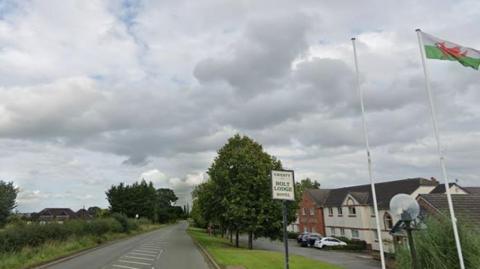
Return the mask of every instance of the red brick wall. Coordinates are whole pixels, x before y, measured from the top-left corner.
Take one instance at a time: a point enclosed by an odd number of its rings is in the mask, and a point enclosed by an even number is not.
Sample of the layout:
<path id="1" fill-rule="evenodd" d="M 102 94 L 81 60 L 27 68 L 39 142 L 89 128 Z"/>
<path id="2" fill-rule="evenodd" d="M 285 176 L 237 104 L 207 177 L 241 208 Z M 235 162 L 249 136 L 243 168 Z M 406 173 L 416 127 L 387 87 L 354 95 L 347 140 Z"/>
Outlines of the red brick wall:
<path id="1" fill-rule="evenodd" d="M 323 209 L 318 207 L 314 202 L 310 195 L 305 192 L 304 191 L 301 202 L 300 200 L 298 215 L 299 217 L 299 232 L 316 232 L 325 235 L 325 226 L 324 222 Z M 314 215 L 310 215 L 310 209 L 314 207 Z M 303 208 L 305 208 L 305 215 L 303 215 Z"/>

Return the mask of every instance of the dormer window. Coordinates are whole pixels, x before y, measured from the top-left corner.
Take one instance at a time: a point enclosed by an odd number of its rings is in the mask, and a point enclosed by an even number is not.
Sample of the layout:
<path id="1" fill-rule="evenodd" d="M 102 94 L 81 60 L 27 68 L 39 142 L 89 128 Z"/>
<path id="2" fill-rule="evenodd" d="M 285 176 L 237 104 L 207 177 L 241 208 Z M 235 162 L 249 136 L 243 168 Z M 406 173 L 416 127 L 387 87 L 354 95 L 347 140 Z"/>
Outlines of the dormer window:
<path id="1" fill-rule="evenodd" d="M 389 213 L 385 213 L 384 216 L 384 222 L 385 228 L 389 230 L 390 229 L 392 229 L 393 225 L 393 221 L 391 215 Z"/>
<path id="2" fill-rule="evenodd" d="M 354 199 L 348 198 L 347 203 L 349 216 L 356 216 L 356 211 L 355 204 L 353 200 Z"/>

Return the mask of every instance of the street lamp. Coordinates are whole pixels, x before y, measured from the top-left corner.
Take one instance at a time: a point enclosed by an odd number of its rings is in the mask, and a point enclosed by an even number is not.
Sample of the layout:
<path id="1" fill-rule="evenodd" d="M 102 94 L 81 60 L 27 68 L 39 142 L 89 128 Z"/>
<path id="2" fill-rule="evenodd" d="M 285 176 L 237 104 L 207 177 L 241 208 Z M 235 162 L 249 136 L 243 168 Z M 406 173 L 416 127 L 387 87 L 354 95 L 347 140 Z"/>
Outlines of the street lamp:
<path id="1" fill-rule="evenodd" d="M 414 223 L 419 214 L 420 208 L 418 202 L 413 198 L 409 195 L 405 194 L 397 194 L 391 199 L 390 204 L 390 209 L 391 213 L 400 219 L 393 228 L 390 233 L 392 234 L 400 229 L 404 229 L 407 233 L 408 240 L 412 261 L 412 267 L 415 269 L 419 269 L 416 254 L 412 232 L 416 228 L 412 226 L 412 220 Z"/>

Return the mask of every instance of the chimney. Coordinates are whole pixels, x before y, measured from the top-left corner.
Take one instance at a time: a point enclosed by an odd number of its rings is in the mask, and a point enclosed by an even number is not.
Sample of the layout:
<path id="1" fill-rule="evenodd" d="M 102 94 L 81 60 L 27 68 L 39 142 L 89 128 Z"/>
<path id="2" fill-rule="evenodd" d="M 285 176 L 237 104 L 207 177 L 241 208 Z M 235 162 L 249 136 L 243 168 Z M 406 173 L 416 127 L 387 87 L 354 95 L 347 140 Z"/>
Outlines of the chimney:
<path id="1" fill-rule="evenodd" d="M 432 177 L 430 178 L 432 182 L 438 183 L 438 180 L 434 177 Z"/>

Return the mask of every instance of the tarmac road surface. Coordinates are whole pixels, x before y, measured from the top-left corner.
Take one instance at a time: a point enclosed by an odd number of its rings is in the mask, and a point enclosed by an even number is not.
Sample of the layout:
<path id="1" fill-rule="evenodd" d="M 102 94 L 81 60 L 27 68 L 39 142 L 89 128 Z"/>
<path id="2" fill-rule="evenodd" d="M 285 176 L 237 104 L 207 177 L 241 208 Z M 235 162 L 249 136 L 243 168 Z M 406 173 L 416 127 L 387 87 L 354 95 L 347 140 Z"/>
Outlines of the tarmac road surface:
<path id="1" fill-rule="evenodd" d="M 47 267 L 49 269 L 164 269 L 208 269 L 209 267 L 201 253 L 194 244 L 190 236 L 185 232 L 188 225 L 185 221 L 180 223 L 151 232 L 133 237 L 104 247 L 99 248 L 69 260 Z"/>

